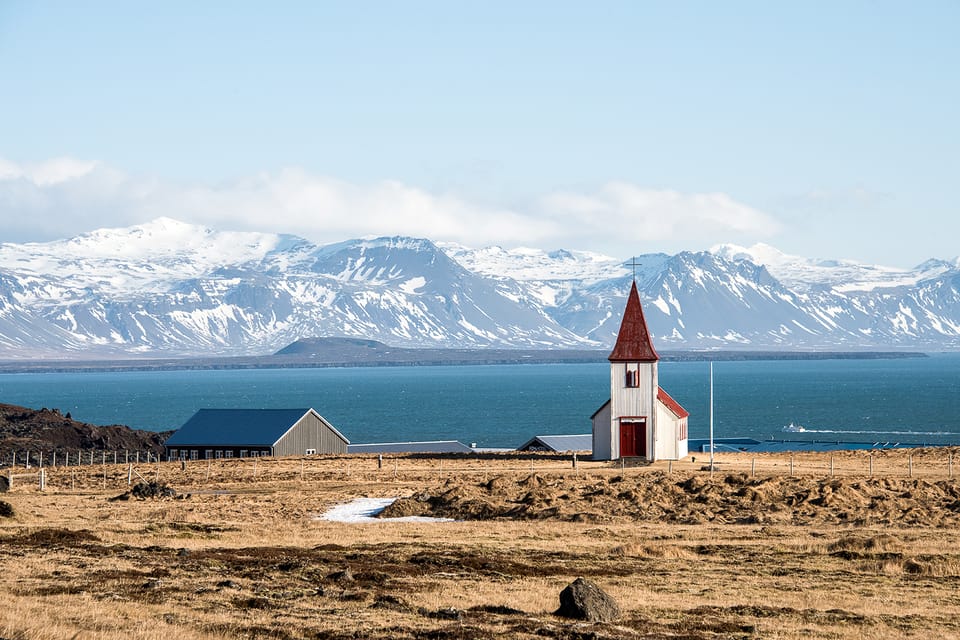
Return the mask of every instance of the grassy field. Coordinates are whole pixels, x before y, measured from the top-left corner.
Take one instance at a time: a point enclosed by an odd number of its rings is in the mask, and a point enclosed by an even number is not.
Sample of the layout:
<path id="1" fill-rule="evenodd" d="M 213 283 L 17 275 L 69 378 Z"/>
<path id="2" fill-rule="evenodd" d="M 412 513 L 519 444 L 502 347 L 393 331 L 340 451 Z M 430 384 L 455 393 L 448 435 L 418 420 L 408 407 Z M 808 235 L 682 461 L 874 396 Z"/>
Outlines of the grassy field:
<path id="1" fill-rule="evenodd" d="M 409 458 L 346 457 L 173 463 L 47 469 L 48 488 L 41 493 L 33 477 L 15 477 L 12 489 L 0 496 L 15 512 L 0 519 L 0 639 L 55 638 L 593 638 L 960 638 L 960 485 L 953 477 L 951 449 L 868 453 L 774 456 L 718 455 L 716 471 L 703 470 L 703 460 L 635 467 L 572 461 L 565 457 Z M 579 575 L 594 581 L 618 601 L 624 616 L 612 623 L 577 622 L 554 616 L 560 590 Z M 414 513 L 458 518 L 455 522 L 338 523 L 318 519 L 329 507 L 358 497 L 406 497 L 390 509 L 399 516 Z M 132 482 L 158 479 L 175 490 L 177 498 L 120 500 Z"/>

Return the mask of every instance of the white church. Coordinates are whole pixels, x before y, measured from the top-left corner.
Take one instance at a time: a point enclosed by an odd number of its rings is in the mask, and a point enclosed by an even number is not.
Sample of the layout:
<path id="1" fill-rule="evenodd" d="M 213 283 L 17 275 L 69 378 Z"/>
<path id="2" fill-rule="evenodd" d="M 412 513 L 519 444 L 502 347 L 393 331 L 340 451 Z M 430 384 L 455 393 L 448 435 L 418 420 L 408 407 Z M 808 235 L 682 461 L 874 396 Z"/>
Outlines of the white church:
<path id="1" fill-rule="evenodd" d="M 594 460 L 613 460 L 630 457 L 640 458 L 651 462 L 657 460 L 678 460 L 688 455 L 688 412 L 658 385 L 658 355 L 654 348 L 645 320 L 635 281 L 631 288 L 615 346 L 608 359 L 610 363 L 610 399 L 591 416 Z"/>

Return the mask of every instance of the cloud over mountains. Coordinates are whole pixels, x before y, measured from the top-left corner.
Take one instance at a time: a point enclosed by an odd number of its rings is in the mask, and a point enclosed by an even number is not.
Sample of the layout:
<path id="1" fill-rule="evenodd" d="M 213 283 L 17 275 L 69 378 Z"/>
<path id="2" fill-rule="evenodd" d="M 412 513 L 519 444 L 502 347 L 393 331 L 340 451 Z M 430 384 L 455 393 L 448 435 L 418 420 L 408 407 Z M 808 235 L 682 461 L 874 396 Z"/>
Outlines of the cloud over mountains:
<path id="1" fill-rule="evenodd" d="M 69 237 L 92 228 L 133 225 L 165 215 L 202 225 L 294 233 L 321 243 L 348 237 L 397 234 L 477 245 L 501 244 L 548 247 L 569 246 L 619 255 L 648 251 L 710 246 L 720 241 L 747 244 L 775 235 L 780 227 L 772 217 L 723 193 L 691 193 L 649 188 L 624 182 L 609 182 L 591 190 L 565 190 L 536 195 L 524 205 L 479 203 L 454 193 L 437 193 L 392 179 L 360 185 L 294 168 L 236 178 L 217 184 L 187 184 L 128 174 L 99 162 L 63 157 L 35 163 L 18 163 L 0 158 L 0 219 L 8 241 L 38 241 Z"/>

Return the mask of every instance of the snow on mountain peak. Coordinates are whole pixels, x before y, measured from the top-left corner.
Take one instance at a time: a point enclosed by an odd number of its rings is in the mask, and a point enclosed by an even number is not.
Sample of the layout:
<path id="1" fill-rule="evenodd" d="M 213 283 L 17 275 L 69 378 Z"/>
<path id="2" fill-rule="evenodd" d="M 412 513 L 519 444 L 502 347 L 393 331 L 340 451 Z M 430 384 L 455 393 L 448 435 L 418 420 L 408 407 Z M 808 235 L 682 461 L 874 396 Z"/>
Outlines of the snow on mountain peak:
<path id="1" fill-rule="evenodd" d="M 103 228 L 68 239 L 39 243 L 16 244 L 8 243 L 0 244 L 0 267 L 15 272 L 54 276 L 75 286 L 98 286 L 117 295 L 146 287 L 150 290 L 163 290 L 168 282 L 188 277 L 197 277 L 219 267 L 261 260 L 287 238 L 276 234 L 253 232 L 222 232 L 162 216 L 144 224 L 118 228 Z"/>
<path id="2" fill-rule="evenodd" d="M 713 254 L 732 261 L 748 260 L 766 267 L 768 271 L 785 285 L 802 291 L 817 288 L 830 287 L 839 292 L 862 291 L 916 284 L 921 280 L 942 273 L 947 267 L 941 264 L 935 265 L 927 263 L 911 270 L 875 265 L 862 264 L 851 260 L 808 258 L 787 254 L 769 245 L 759 243 L 747 248 L 732 244 L 716 245 L 709 250 Z"/>
<path id="3" fill-rule="evenodd" d="M 590 251 L 571 251 L 562 249 L 550 252 L 540 249 L 525 247 L 506 249 L 499 246 L 490 246 L 479 249 L 473 249 L 457 243 L 438 243 L 439 247 L 453 259 L 470 271 L 493 277 L 507 277 L 520 281 L 571 280 L 589 283 L 629 273 L 619 259 Z"/>

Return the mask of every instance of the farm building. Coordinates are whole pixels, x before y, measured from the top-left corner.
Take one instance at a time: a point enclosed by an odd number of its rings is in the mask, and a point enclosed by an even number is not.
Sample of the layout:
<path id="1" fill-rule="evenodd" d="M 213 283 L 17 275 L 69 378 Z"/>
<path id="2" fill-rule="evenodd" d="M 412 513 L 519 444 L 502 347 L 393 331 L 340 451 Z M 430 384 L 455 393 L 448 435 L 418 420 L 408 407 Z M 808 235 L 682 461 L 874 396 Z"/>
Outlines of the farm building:
<path id="1" fill-rule="evenodd" d="M 307 455 L 323 453 L 346 453 L 349 442 L 335 427 L 314 410 L 310 409 L 200 409 L 165 442 L 165 451 L 168 459 L 210 459 L 270 456 Z"/>
<path id="2" fill-rule="evenodd" d="M 412 442 L 371 443 L 363 444 L 351 444 L 348 448 L 348 453 L 367 454 L 398 453 L 470 453 L 475 450 L 469 446 L 458 441 L 416 441 Z"/>
<path id="3" fill-rule="evenodd" d="M 592 434 L 577 434 L 575 435 L 541 435 L 535 436 L 517 448 L 517 451 L 526 452 L 554 452 L 559 453 L 581 451 L 590 451 L 592 446 Z"/>
<path id="4" fill-rule="evenodd" d="M 608 358 L 610 365 L 611 397 L 591 417 L 592 424 L 593 456 L 594 460 L 612 460 L 628 457 L 637 457 L 652 461 L 659 459 L 680 459 L 688 455 L 687 411 L 658 385 L 658 355 L 653 345 L 645 320 L 635 280 L 631 288 L 614 349 Z"/>

